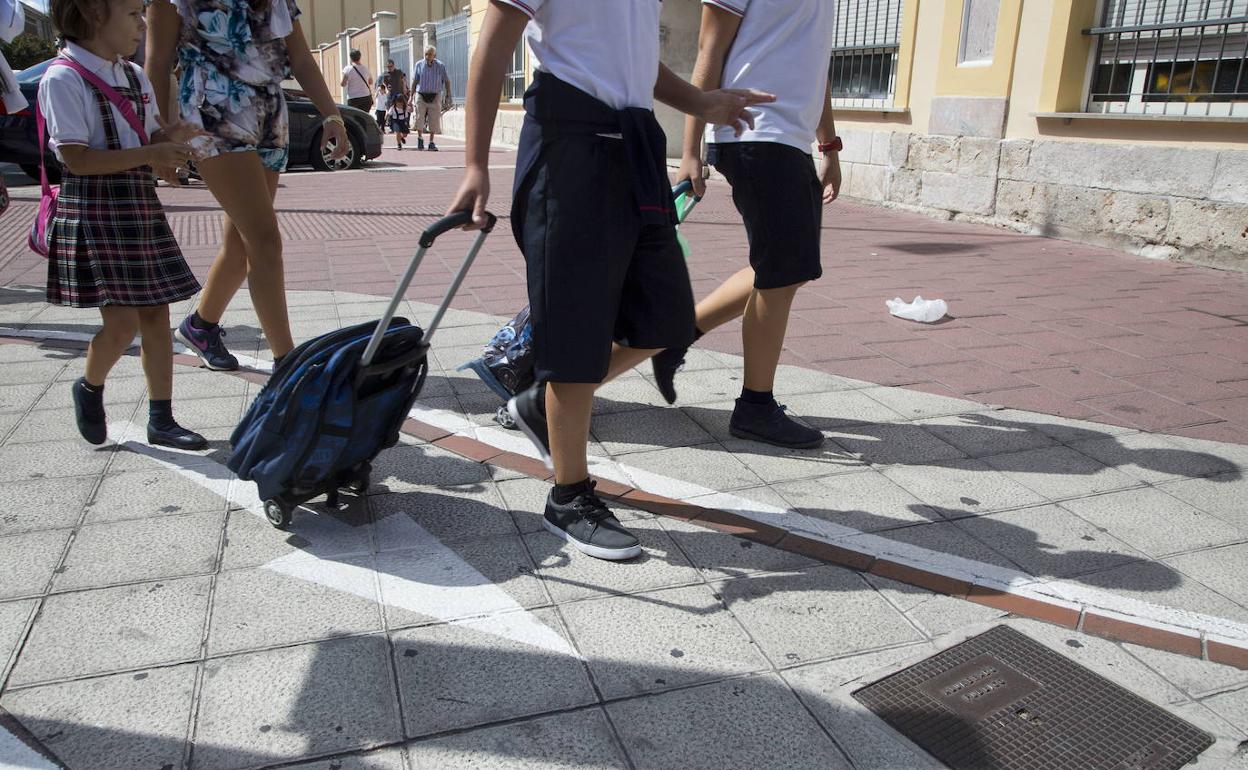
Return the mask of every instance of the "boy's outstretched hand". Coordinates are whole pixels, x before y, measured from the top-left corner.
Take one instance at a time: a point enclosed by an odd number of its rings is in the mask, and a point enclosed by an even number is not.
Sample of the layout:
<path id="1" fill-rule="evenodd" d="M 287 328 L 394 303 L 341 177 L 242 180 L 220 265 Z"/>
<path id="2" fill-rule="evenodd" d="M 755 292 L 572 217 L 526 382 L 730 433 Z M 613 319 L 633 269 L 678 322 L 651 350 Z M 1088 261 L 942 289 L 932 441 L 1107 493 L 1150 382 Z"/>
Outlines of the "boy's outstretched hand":
<path id="1" fill-rule="evenodd" d="M 472 222 L 466 225 L 461 229 L 469 231 L 478 230 L 486 225 L 485 211 L 490 191 L 490 184 L 488 171 L 470 167 L 466 171 L 458 191 L 446 213 L 450 214 L 458 211 L 471 210 L 473 218 Z"/>
<path id="2" fill-rule="evenodd" d="M 701 93 L 700 107 L 695 115 L 707 123 L 732 126 L 735 136 L 740 136 L 745 129 L 754 127 L 753 115 L 748 108 L 757 104 L 770 103 L 776 101 L 775 95 L 753 89 L 718 89 Z"/>

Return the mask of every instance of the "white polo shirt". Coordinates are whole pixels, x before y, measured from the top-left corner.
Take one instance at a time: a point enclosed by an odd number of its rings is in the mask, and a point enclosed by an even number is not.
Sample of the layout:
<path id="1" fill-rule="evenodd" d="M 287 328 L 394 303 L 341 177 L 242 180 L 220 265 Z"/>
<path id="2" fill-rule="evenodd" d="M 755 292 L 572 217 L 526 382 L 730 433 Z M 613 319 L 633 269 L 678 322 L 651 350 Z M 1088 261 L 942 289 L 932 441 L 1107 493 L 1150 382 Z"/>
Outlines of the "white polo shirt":
<path id="1" fill-rule="evenodd" d="M 660 48 L 659 23 L 662 0 L 496 0 L 523 11 L 531 20 L 524 36 L 541 69 L 584 91 L 617 110 L 632 107 L 653 109 L 653 93 L 658 74 Z"/>
<path id="2" fill-rule="evenodd" d="M 719 8 L 741 17 L 740 27 L 725 62 L 722 81 L 723 88 L 752 88 L 775 94 L 776 102 L 752 107 L 755 126 L 737 138 L 728 126 L 707 126 L 707 142 L 779 142 L 809 152 L 823 110 L 834 32 L 836 5 L 832 0 L 701 0 L 704 4 Z"/>
<path id="3" fill-rule="evenodd" d="M 42 79 L 39 91 L 39 105 L 45 117 L 50 145 L 60 158 L 59 146 L 79 145 L 101 150 L 108 149 L 107 135 L 96 101 L 94 89 L 72 68 L 65 66 L 49 67 Z M 70 41 L 66 46 L 65 53 L 110 85 L 125 88 L 130 86 L 124 68 L 131 67 L 137 76 L 146 112 L 145 127 L 149 137 L 159 130 L 156 102 L 151 83 L 138 65 L 122 59 L 110 63 Z M 114 104 L 110 105 L 122 149 L 130 149 L 143 146 L 139 137 Z"/>
<path id="4" fill-rule="evenodd" d="M 360 64 L 350 64 L 342 69 L 342 74 L 346 81 L 346 93 L 348 99 L 371 97 L 373 88 L 373 77 L 367 66 Z"/>

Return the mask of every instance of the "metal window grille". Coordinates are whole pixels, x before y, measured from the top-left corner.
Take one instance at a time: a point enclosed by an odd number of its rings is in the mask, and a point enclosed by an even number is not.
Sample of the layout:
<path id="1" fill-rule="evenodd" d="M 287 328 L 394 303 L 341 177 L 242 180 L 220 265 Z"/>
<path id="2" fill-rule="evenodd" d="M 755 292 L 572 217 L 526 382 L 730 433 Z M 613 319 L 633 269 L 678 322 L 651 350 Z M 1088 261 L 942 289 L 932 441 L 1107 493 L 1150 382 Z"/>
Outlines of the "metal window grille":
<path id="1" fill-rule="evenodd" d="M 1248 117 L 1248 0 L 1105 0 L 1099 26 L 1084 31 L 1096 40 L 1086 111 L 1111 114 L 1172 115 L 1222 117 Z"/>
<path id="2" fill-rule="evenodd" d="M 469 63 L 469 16 L 465 11 L 435 22 L 435 44 L 437 48 L 437 57 L 445 66 L 452 85 L 451 94 L 456 105 L 462 105 L 466 98 Z"/>
<path id="3" fill-rule="evenodd" d="M 526 55 L 527 49 L 526 42 L 522 39 L 513 53 L 504 82 L 504 100 L 517 102 L 522 100 L 526 87 Z"/>
<path id="4" fill-rule="evenodd" d="M 407 36 L 390 38 L 386 47 L 387 58 L 394 60 L 397 68 L 408 74 L 410 79 L 413 68 L 414 61 L 412 54 L 411 38 Z M 385 62 L 383 61 L 380 68 L 381 73 L 385 73 Z"/>
<path id="5" fill-rule="evenodd" d="M 844 107 L 892 108 L 896 84 L 898 45 L 904 0 L 833 0 L 837 8 L 833 50 L 829 70 L 833 106 Z"/>

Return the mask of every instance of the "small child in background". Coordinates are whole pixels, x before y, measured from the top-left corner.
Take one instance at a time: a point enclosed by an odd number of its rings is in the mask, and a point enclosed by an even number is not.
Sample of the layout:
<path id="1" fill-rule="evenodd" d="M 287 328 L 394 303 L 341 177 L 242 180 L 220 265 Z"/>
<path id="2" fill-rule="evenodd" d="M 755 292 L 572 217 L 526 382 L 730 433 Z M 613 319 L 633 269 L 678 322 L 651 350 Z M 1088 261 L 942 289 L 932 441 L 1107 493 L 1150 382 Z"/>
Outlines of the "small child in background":
<path id="1" fill-rule="evenodd" d="M 398 149 L 402 150 L 410 131 L 410 121 L 411 113 L 408 107 L 406 100 L 402 94 L 397 94 L 394 99 L 387 113 L 388 120 L 391 132 L 395 134 L 397 142 Z"/>
<path id="2" fill-rule="evenodd" d="M 108 438 L 103 391 L 106 377 L 139 332 L 142 339 L 142 360 L 149 398 L 148 443 L 193 450 L 207 447 L 206 438 L 179 425 L 172 416 L 172 335 L 168 304 L 194 296 L 200 287 L 179 249 L 157 196 L 152 167 L 166 179 L 176 181 L 176 170 L 193 157 L 188 142 L 203 133 L 180 122 L 167 123 L 160 118 L 152 86 L 141 68 L 124 58 L 138 49 L 145 29 L 143 0 L 51 0 L 51 19 L 67 42 L 61 54 L 93 74 L 135 108 L 130 118 L 109 100 L 109 94 L 70 66 L 50 66 L 39 89 L 38 108 L 46 119 L 51 146 L 65 166 L 56 212 L 49 225 L 47 299 L 50 304 L 99 308 L 104 325 L 89 344 L 84 375 L 71 385 L 78 431 L 90 444 L 101 444 Z"/>
<path id="3" fill-rule="evenodd" d="M 375 119 L 378 125 L 380 132 L 384 135 L 386 128 L 387 121 L 386 117 L 389 98 L 388 90 L 385 82 L 383 78 L 379 77 L 377 81 L 375 93 L 374 111 Z"/>

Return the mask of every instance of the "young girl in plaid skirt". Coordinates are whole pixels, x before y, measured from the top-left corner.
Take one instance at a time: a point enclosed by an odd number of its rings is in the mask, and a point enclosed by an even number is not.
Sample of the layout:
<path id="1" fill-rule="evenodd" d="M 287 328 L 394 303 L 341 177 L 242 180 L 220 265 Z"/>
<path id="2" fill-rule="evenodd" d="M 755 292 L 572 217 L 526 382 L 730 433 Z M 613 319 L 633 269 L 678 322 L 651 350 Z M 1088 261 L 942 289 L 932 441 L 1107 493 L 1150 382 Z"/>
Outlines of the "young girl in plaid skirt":
<path id="1" fill-rule="evenodd" d="M 151 85 L 141 69 L 124 58 L 135 53 L 144 33 L 143 0 L 51 0 L 51 15 L 67 44 L 63 54 L 130 101 L 150 144 L 98 86 L 69 66 L 50 67 L 41 84 L 38 105 L 47 122 L 51 146 L 65 166 L 56 214 L 50 223 L 47 298 L 51 304 L 99 308 L 104 325 L 89 344 L 85 374 L 71 386 L 77 423 L 84 440 L 99 445 L 108 437 L 102 393 L 107 375 L 139 332 L 142 339 L 142 360 L 149 396 L 148 442 L 183 449 L 205 449 L 205 437 L 180 426 L 172 417 L 172 342 L 169 303 L 195 296 L 199 287 L 170 229 L 155 190 L 153 167 L 167 180 L 176 180 L 176 170 L 192 156 L 187 142 L 198 134 L 193 128 L 160 120 Z"/>

